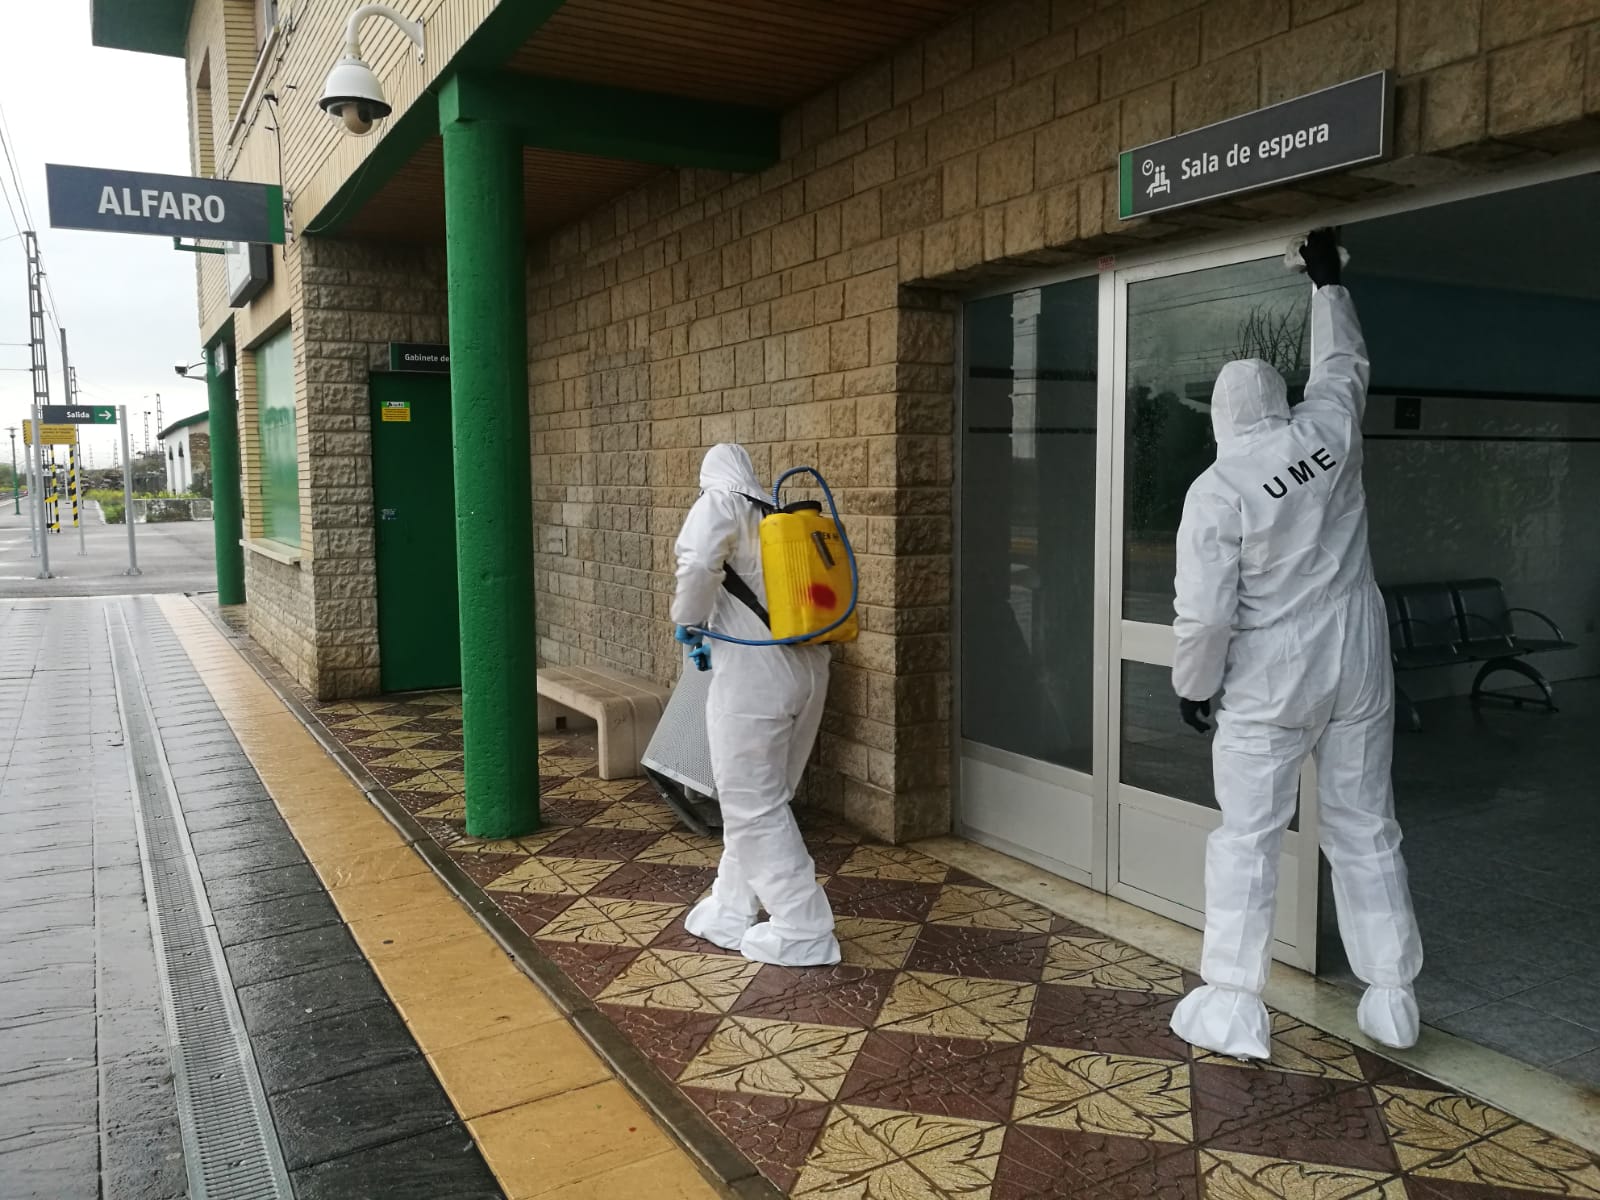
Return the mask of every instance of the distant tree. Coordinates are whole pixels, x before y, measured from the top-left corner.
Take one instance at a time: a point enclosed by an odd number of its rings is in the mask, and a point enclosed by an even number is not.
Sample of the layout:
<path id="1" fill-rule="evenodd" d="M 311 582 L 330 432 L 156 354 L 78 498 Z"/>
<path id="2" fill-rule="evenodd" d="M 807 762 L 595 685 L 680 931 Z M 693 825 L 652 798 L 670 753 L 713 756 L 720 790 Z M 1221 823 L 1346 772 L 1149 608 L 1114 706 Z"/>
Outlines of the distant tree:
<path id="1" fill-rule="evenodd" d="M 1286 309 L 1265 302 L 1254 306 L 1241 322 L 1236 331 L 1236 344 L 1230 356 L 1235 359 L 1257 358 L 1268 362 L 1288 380 L 1294 380 L 1307 371 L 1307 329 L 1309 318 L 1309 303 L 1302 302 Z"/>

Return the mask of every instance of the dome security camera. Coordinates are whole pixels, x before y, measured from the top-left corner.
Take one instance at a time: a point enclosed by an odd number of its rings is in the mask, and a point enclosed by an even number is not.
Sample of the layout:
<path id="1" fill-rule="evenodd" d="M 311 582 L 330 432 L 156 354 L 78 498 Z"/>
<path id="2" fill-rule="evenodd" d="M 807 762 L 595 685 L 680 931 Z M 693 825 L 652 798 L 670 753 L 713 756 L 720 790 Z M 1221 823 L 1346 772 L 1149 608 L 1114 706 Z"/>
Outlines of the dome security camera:
<path id="1" fill-rule="evenodd" d="M 375 123 L 391 114 L 392 108 L 385 99 L 381 85 L 372 71 L 359 57 L 347 54 L 338 61 L 328 77 L 320 103 L 321 108 L 340 121 L 347 132 L 355 136 L 364 136 L 370 133 Z"/>
<path id="2" fill-rule="evenodd" d="M 347 22 L 344 52 L 327 77 L 319 106 L 342 124 L 346 132 L 354 136 L 367 136 L 376 124 L 391 114 L 392 106 L 386 101 L 381 84 L 360 53 L 360 25 L 370 16 L 382 16 L 396 25 L 416 47 L 418 59 L 423 59 L 423 24 L 404 17 L 389 6 L 381 4 L 363 4 L 353 11 Z"/>

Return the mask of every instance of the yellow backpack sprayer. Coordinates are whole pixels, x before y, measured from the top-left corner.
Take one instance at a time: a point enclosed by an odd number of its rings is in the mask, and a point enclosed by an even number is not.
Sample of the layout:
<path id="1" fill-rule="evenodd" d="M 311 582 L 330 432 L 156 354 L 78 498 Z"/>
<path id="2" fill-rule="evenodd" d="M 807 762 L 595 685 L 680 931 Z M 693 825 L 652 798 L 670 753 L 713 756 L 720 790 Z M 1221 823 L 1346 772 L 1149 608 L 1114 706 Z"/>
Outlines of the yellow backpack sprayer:
<path id="1" fill-rule="evenodd" d="M 774 646 L 855 641 L 859 627 L 855 613 L 859 592 L 859 574 L 853 548 L 843 528 L 832 493 L 823 477 L 813 467 L 803 466 L 785 471 L 774 484 L 772 505 L 767 506 L 759 527 L 763 579 L 768 603 L 763 607 L 748 586 L 728 569 L 724 587 L 754 611 L 774 634 L 767 640 L 740 639 L 705 628 L 691 628 L 688 633 L 746 646 Z M 797 475 L 811 475 L 816 481 L 827 502 L 830 515 L 824 516 L 820 502 L 800 501 L 784 506 L 781 497 L 784 482 Z M 698 652 L 690 654 L 699 670 L 709 669 L 709 654 Z"/>
<path id="2" fill-rule="evenodd" d="M 766 640 L 741 639 L 699 627 L 682 630 L 680 640 L 693 647 L 688 656 L 698 670 L 682 672 L 640 762 L 667 803 L 694 832 L 707 835 L 721 827 L 706 732 L 705 705 L 710 676 L 709 648 L 699 641 L 702 637 L 747 646 L 780 646 L 854 641 L 858 634 L 859 571 L 855 556 L 827 482 L 813 467 L 796 467 L 780 475 L 759 526 L 765 607 L 745 582 L 725 567 L 724 589 L 751 609 L 774 635 Z M 781 502 L 785 482 L 802 474 L 813 477 L 826 500 L 827 514 L 817 501 Z"/>

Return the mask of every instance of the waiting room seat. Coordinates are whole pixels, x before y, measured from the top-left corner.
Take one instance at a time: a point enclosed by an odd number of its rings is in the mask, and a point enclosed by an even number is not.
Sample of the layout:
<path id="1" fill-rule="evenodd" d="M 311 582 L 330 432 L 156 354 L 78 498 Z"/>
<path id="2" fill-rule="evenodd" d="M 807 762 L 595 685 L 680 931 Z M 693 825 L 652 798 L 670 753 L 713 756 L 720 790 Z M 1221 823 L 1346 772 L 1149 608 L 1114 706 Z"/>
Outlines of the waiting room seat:
<path id="1" fill-rule="evenodd" d="M 1443 595 L 1444 607 L 1426 588 L 1413 586 L 1408 588 L 1382 588 L 1390 630 L 1392 657 L 1395 670 L 1397 708 L 1407 727 L 1415 732 L 1422 729 L 1420 712 L 1397 678 L 1402 671 L 1454 666 L 1466 661 L 1455 641 L 1455 624 L 1447 593 Z"/>
<path id="2" fill-rule="evenodd" d="M 1556 709 L 1551 686 L 1539 671 L 1523 660 L 1527 655 L 1569 649 L 1575 646 L 1548 616 L 1535 610 L 1507 606 L 1500 581 L 1490 578 L 1460 581 L 1451 588 L 1461 628 L 1464 647 L 1484 663 L 1473 684 L 1472 696 L 1475 702 L 1484 697 L 1509 700 L 1519 709 L 1525 703 L 1533 703 L 1552 711 Z M 1527 679 L 1541 691 L 1543 701 L 1535 701 L 1511 693 L 1485 690 L 1483 683 L 1491 675 L 1500 671 L 1508 671 Z M 1516 632 L 1514 617 L 1518 613 L 1543 624 L 1549 637 L 1525 637 Z"/>
<path id="3" fill-rule="evenodd" d="M 1506 700 L 1520 708 L 1527 703 L 1555 711 L 1552 687 L 1539 671 L 1523 660 L 1532 654 L 1573 648 L 1551 618 L 1534 610 L 1506 606 L 1501 582 L 1490 577 L 1460 581 L 1415 583 L 1381 588 L 1384 597 L 1395 671 L 1482 664 L 1472 685 L 1471 700 L 1475 704 L 1486 698 Z M 1541 692 L 1541 699 L 1485 688 L 1486 679 L 1505 670 L 1530 681 Z M 1421 730 L 1421 719 L 1415 705 L 1397 681 L 1396 690 L 1401 717 L 1412 730 Z M 1529 637 L 1516 632 L 1514 617 L 1518 614 L 1543 624 L 1549 636 Z"/>

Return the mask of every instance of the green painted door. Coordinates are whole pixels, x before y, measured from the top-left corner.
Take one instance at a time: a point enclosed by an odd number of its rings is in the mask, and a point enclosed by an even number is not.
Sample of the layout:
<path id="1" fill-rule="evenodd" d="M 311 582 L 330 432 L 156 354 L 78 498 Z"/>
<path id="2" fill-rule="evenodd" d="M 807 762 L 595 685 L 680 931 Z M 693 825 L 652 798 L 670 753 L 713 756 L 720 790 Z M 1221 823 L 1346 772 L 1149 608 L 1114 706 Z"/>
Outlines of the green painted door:
<path id="1" fill-rule="evenodd" d="M 461 678 L 449 377 L 442 374 L 373 373 L 370 378 L 381 687 L 387 692 L 459 686 Z"/>

